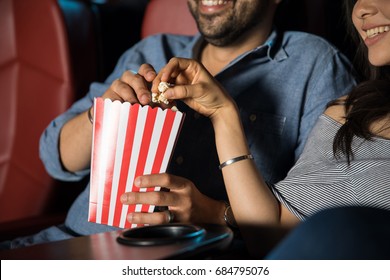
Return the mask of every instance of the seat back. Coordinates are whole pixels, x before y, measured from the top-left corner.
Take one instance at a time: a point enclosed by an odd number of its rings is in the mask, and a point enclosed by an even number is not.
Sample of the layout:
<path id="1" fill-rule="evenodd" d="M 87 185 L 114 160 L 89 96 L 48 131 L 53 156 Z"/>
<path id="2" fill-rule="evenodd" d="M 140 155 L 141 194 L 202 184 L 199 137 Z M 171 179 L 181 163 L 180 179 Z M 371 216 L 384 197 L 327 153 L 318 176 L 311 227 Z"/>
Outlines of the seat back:
<path id="1" fill-rule="evenodd" d="M 41 0 L 37 1 L 15 0 L 0 0 L 0 7 L 0 148 L 0 222 L 15 220 L 29 217 L 38 216 L 44 212 L 54 191 L 55 181 L 47 174 L 39 157 L 39 139 L 46 126 L 58 115 L 67 109 L 74 98 L 73 85 L 70 69 L 66 31 L 64 27 L 62 15 L 56 0 Z"/>
<path id="2" fill-rule="evenodd" d="M 67 32 L 70 59 L 72 68 L 71 69 L 75 92 L 75 98 L 78 99 L 84 96 L 88 90 L 91 82 L 99 80 L 99 75 L 101 72 L 101 67 L 98 60 L 99 56 L 98 52 L 100 47 L 98 44 L 98 35 L 97 20 L 94 15 L 94 6 L 85 0 L 57 0 L 64 19 L 64 25 Z"/>
<path id="3" fill-rule="evenodd" d="M 198 31 L 195 21 L 189 11 L 186 0 L 150 0 L 146 8 L 141 31 L 141 37 L 144 38 L 150 35 L 161 33 L 165 33 L 189 35 L 195 35 Z"/>

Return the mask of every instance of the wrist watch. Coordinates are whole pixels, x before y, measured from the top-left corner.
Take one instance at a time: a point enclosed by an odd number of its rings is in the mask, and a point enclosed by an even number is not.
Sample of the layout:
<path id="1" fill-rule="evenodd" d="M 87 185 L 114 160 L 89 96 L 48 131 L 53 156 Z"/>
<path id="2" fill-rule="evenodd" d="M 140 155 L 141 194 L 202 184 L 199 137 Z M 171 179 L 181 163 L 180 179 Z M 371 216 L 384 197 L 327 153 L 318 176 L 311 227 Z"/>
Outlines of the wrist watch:
<path id="1" fill-rule="evenodd" d="M 224 201 L 225 205 L 224 218 L 224 220 L 227 225 L 228 226 L 232 228 L 238 228 L 237 224 L 235 220 L 231 206 L 228 202 Z"/>

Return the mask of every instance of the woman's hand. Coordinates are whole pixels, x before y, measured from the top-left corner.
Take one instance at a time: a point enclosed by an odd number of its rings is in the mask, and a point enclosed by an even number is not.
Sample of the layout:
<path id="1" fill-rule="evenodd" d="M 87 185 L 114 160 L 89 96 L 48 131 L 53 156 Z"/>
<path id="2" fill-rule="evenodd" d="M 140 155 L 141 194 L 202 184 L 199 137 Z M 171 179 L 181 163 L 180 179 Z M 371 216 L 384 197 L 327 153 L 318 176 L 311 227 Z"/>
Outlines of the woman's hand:
<path id="1" fill-rule="evenodd" d="M 219 113 L 221 109 L 234 108 L 235 110 L 235 103 L 229 95 L 205 68 L 203 65 L 196 61 L 191 59 L 177 58 L 172 58 L 165 67 L 162 68 L 154 80 L 152 86 L 152 92 L 157 92 L 158 85 L 161 81 L 175 84 L 175 86 L 167 90 L 164 94 L 165 97 L 171 100 L 180 99 L 184 101 L 187 105 L 199 113 L 212 119 Z"/>

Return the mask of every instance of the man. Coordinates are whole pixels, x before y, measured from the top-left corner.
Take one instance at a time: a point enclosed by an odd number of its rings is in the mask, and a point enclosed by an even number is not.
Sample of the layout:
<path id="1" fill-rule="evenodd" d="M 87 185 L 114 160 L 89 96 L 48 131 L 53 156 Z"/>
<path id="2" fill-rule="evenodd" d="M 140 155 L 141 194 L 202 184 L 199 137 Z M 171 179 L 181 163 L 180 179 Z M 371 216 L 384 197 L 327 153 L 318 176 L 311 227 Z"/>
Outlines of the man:
<path id="1" fill-rule="evenodd" d="M 88 94 L 50 124 L 41 139 L 40 148 L 41 156 L 49 173 L 59 180 L 78 180 L 89 174 L 91 150 L 92 126 L 88 116 L 94 97 L 101 96 L 115 100 L 138 102 L 144 105 L 150 103 L 151 97 L 146 85 L 153 80 L 156 75 L 152 67 L 143 63 L 149 63 L 157 71 L 163 67 L 172 56 L 198 59 L 234 98 L 240 109 L 241 116 L 251 150 L 257 165 L 268 181 L 275 182 L 283 178 L 301 153 L 307 137 L 318 116 L 322 113 L 327 102 L 347 93 L 356 84 L 350 73 L 351 67 L 345 57 L 323 39 L 307 34 L 295 32 L 279 33 L 273 26 L 273 20 L 276 9 L 281 0 L 187 0 L 189 7 L 201 33 L 193 37 L 168 35 L 157 35 L 140 42 L 123 54 L 114 71 L 104 83 L 93 83 Z M 160 185 L 169 188 L 171 192 L 133 193 L 124 194 L 121 199 L 124 204 L 147 203 L 168 207 L 169 212 L 142 213 L 129 214 L 128 221 L 135 223 L 157 224 L 169 222 L 174 216 L 174 222 L 202 222 L 225 224 L 227 199 L 215 149 L 213 129 L 208 119 L 198 115 L 182 104 L 178 104 L 178 109 L 186 113 L 186 118 L 167 174 L 160 175 Z M 89 185 L 72 205 L 64 225 L 47 230 L 35 236 L 27 242 L 35 243 L 68 238 L 77 235 L 85 235 L 117 229 L 112 227 L 88 222 Z M 13 244 L 26 244 L 23 239 Z"/>

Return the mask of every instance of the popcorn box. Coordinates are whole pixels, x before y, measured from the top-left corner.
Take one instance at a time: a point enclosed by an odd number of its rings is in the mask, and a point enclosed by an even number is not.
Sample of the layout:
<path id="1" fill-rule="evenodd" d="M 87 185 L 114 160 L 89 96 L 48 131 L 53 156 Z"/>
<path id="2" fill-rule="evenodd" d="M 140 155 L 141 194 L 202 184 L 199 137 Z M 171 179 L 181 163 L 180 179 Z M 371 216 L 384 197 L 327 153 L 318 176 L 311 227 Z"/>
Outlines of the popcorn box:
<path id="1" fill-rule="evenodd" d="M 123 205 L 120 201 L 120 196 L 125 192 L 136 192 L 159 191 L 161 187 L 145 188 L 137 188 L 133 183 L 135 178 L 144 174 L 164 173 L 166 170 L 184 118 L 183 113 L 169 109 L 154 108 L 137 104 L 132 105 L 128 102 L 112 101 L 110 99 L 94 98 L 94 115 L 90 183 L 89 214 L 88 221 L 123 228 L 130 228 L 139 226 L 128 222 L 126 218 L 128 213 L 137 212 L 154 212 L 154 205 Z"/>

